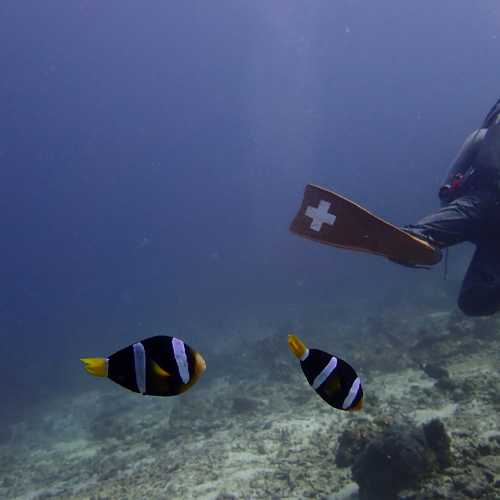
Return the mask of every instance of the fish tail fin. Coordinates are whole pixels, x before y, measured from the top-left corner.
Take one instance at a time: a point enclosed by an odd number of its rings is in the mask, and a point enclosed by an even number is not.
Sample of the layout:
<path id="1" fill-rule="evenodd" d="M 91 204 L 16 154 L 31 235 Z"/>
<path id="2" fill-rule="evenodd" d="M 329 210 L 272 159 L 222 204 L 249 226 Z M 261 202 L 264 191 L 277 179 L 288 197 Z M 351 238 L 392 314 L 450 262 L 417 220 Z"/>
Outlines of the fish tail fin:
<path id="1" fill-rule="evenodd" d="M 307 347 L 305 345 L 298 337 L 291 333 L 288 336 L 288 343 L 289 347 L 295 356 L 300 359 L 305 355 L 307 351 Z"/>
<path id="2" fill-rule="evenodd" d="M 92 375 L 100 377 L 106 377 L 108 373 L 108 362 L 107 358 L 81 358 L 80 360 L 84 365 L 85 370 Z"/>
<path id="3" fill-rule="evenodd" d="M 364 402 L 362 397 L 359 402 L 349 410 L 354 411 L 359 411 L 363 409 L 363 404 Z"/>

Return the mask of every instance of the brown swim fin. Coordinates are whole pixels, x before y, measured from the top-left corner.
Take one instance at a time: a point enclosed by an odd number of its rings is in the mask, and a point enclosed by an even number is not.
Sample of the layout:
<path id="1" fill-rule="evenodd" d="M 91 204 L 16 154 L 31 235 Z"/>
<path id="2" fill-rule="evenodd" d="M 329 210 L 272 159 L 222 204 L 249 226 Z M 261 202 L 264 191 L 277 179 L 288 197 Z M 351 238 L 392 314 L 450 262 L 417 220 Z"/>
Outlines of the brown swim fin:
<path id="1" fill-rule="evenodd" d="M 297 235 L 325 244 L 351 250 L 365 252 L 386 257 L 401 264 L 415 267 L 436 265 L 441 259 L 441 253 L 439 249 L 428 242 L 409 233 L 387 222 L 350 200 L 334 192 L 312 184 L 308 184 L 305 189 L 301 206 L 298 213 L 291 223 L 290 230 Z"/>

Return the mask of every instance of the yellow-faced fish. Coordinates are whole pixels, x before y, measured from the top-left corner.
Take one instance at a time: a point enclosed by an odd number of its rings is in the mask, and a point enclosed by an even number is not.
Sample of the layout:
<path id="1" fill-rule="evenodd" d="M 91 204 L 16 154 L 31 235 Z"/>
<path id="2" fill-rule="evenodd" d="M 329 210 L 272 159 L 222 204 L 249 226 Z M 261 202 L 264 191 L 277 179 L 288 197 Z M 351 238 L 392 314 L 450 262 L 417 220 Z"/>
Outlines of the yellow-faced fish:
<path id="1" fill-rule="evenodd" d="M 146 395 L 163 396 L 171 396 L 180 394 L 188 389 L 196 382 L 206 369 L 206 363 L 202 356 L 178 338 L 167 336 L 155 336 L 140 341 L 118 351 L 106 358 L 82 358 L 86 371 L 94 376 L 107 377 L 118 384 L 132 391 Z"/>
<path id="2" fill-rule="evenodd" d="M 297 358 L 299 358 L 302 369 L 308 382 L 323 400 L 333 407 L 341 410 L 350 411 L 360 410 L 363 405 L 363 393 L 360 379 L 352 367 L 342 359 L 318 349 L 308 349 L 300 339 L 291 333 L 288 337 L 288 345 Z"/>

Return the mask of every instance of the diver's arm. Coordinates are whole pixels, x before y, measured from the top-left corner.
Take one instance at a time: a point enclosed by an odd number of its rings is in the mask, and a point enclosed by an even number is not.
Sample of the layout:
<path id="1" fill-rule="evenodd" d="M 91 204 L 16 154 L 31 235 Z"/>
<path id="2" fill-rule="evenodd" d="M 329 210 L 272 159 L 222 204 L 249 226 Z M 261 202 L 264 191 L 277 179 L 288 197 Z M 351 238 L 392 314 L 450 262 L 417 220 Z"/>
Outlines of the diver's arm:
<path id="1" fill-rule="evenodd" d="M 468 136 L 451 166 L 444 181 L 439 190 L 439 197 L 441 202 L 441 206 L 444 206 L 461 195 L 462 190 L 467 180 L 474 172 L 472 168 L 476 157 L 479 151 L 487 131 L 484 127 L 476 130 Z"/>
<path id="2" fill-rule="evenodd" d="M 451 165 L 444 182 L 444 185 L 452 183 L 457 174 L 465 174 L 466 172 L 472 164 L 475 157 L 479 150 L 480 145 L 484 139 L 487 129 L 482 128 L 476 130 L 469 135 L 462 146 L 457 156 Z"/>

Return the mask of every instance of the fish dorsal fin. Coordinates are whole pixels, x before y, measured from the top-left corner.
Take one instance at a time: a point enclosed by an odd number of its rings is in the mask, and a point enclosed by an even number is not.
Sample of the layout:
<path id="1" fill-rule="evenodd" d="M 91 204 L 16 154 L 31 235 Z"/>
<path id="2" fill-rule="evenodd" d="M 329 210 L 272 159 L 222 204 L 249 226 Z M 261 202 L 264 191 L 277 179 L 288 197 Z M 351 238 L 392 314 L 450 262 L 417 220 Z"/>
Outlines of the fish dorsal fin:
<path id="1" fill-rule="evenodd" d="M 167 377 L 171 377 L 171 374 L 159 366 L 155 361 L 151 361 L 153 372 L 158 376 L 166 378 Z"/>

